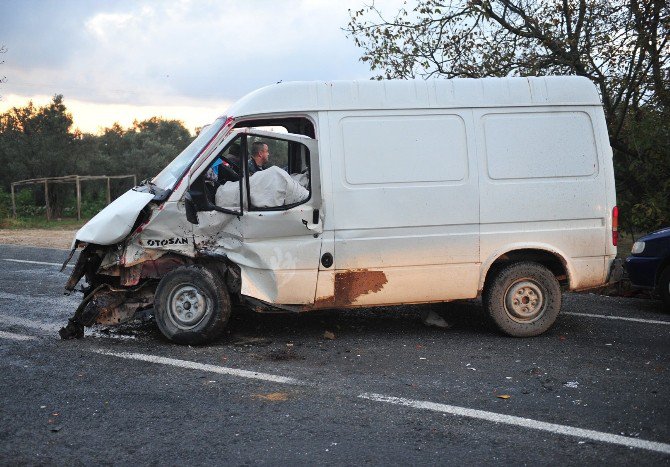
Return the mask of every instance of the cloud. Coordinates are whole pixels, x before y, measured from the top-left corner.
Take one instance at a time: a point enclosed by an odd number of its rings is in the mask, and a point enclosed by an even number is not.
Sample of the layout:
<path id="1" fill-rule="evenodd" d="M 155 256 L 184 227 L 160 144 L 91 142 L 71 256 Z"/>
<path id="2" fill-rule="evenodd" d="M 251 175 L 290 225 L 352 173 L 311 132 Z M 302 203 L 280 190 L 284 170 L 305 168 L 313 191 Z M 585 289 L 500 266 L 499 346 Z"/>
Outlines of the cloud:
<path id="1" fill-rule="evenodd" d="M 109 40 L 109 33 L 111 32 L 118 33 L 119 30 L 126 29 L 132 26 L 136 26 L 139 18 L 131 14 L 102 13 L 97 15 L 85 22 L 86 29 L 100 40 L 105 41 Z"/>
<path id="2" fill-rule="evenodd" d="M 9 48 L 0 70 L 8 81 L 0 87 L 0 94 L 27 97 L 63 94 L 73 113 L 86 113 L 95 123 L 80 125 L 87 129 L 100 123 L 91 109 L 95 108 L 106 116 L 111 109 L 131 115 L 135 107 L 139 119 L 149 109 L 181 109 L 194 119 L 198 109 L 207 115 L 223 113 L 228 105 L 254 89 L 279 81 L 300 80 L 365 79 L 371 75 L 366 65 L 358 61 L 360 52 L 342 30 L 349 20 L 347 8 L 360 8 L 361 0 L 322 1 L 318 0 L 251 1 L 221 0 L 116 0 L 112 2 L 94 2 L 82 0 L 2 0 L 0 4 L 0 41 Z M 9 106 L 0 100 L 0 110 Z"/>
<path id="3" fill-rule="evenodd" d="M 82 99 L 96 99 L 110 103 L 133 103 L 139 105 L 165 104 L 172 99 L 218 99 L 233 100 L 258 87 L 281 80 L 367 78 L 370 74 L 365 66 L 357 61 L 359 52 L 341 30 L 348 20 L 347 4 L 358 5 L 355 1 L 323 2 L 303 0 L 239 2 L 235 1 L 184 1 L 162 2 L 143 0 L 137 2 L 85 3 L 86 8 L 76 14 L 71 2 L 58 3 L 64 11 L 55 11 L 54 2 L 44 2 L 55 17 L 26 15 L 24 3 L 14 3 L 13 33 L 9 35 L 6 71 L 9 91 L 24 91 L 27 86 L 46 87 L 49 95 L 57 91 L 58 86 L 72 88 L 71 97 Z M 63 27 L 55 26 L 71 13 L 74 17 Z M 38 49 L 45 46 L 49 51 L 48 55 Z M 59 44 L 57 49 L 50 46 L 51 41 Z"/>

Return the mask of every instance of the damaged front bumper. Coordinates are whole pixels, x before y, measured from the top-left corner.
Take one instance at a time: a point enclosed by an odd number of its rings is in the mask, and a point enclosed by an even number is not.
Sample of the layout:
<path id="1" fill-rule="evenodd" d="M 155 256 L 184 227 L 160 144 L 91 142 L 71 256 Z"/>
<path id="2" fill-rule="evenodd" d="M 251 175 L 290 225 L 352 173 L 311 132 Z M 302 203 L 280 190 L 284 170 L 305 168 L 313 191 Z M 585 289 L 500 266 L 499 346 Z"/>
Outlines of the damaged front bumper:
<path id="1" fill-rule="evenodd" d="M 100 284 L 85 296 L 66 326 L 59 330 L 59 334 L 62 339 L 82 338 L 84 334 L 84 327 L 89 327 L 94 324 L 113 325 L 125 322 L 133 318 L 137 312 L 152 306 L 155 288 L 148 281 L 136 288 L 125 288 L 121 289 L 115 288 L 108 284 Z"/>
<path id="2" fill-rule="evenodd" d="M 86 279 L 87 286 L 83 286 L 80 291 L 84 294 L 84 298 L 65 327 L 60 330 L 59 334 L 62 339 L 81 338 L 84 334 L 84 327 L 89 327 L 94 324 L 113 325 L 125 322 L 133 318 L 138 311 L 151 307 L 153 303 L 156 281 L 146 280 L 140 283 L 143 268 L 108 268 L 107 274 L 100 274 L 101 265 L 114 247 L 105 247 L 93 245 L 88 245 L 82 251 L 72 272 L 65 286 L 66 292 L 72 292 L 82 278 Z M 157 278 L 164 267 L 153 265 L 152 271 L 146 274 Z M 172 262 L 169 258 L 160 263 Z"/>

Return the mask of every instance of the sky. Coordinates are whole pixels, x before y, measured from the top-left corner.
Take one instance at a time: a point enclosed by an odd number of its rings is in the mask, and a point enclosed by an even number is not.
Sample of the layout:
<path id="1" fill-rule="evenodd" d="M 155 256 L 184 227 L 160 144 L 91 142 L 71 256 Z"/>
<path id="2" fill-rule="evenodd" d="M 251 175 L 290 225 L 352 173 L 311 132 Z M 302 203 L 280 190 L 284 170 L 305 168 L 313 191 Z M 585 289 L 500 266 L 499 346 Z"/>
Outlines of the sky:
<path id="1" fill-rule="evenodd" d="M 136 119 L 140 120 L 155 116 L 180 119 L 191 131 L 223 114 L 234 101 L 257 88 L 280 81 L 305 80 L 369 79 L 373 73 L 359 59 L 361 52 L 343 30 L 349 19 L 348 9 L 361 9 L 365 0 L 97 0 L 0 0 L 0 44 L 8 49 L 1 57 L 0 77 L 5 76 L 7 81 L 0 85 L 0 113 L 14 106 L 24 106 L 30 100 L 39 105 L 47 104 L 55 94 L 63 94 L 66 106 L 74 117 L 74 126 L 85 132 L 96 133 L 116 122 L 127 128 Z M 402 2 L 386 0 L 389 5 Z"/>

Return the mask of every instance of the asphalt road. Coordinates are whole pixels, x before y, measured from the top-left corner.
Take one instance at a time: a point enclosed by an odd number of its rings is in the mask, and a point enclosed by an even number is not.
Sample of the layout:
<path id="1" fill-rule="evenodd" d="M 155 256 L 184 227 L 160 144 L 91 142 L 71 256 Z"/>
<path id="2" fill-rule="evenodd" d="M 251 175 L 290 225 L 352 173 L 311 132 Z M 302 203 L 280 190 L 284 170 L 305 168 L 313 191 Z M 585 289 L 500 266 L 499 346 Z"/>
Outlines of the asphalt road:
<path id="1" fill-rule="evenodd" d="M 80 296 L 62 296 L 66 276 L 54 264 L 64 260 L 66 251 L 0 245 L 0 464 L 207 464 L 495 464 L 670 464 L 670 318 L 654 301 L 565 294 L 563 312 L 550 332 L 536 338 L 516 339 L 500 336 L 487 326 L 478 302 L 448 304 L 432 307 L 452 325 L 449 329 L 427 327 L 419 320 L 420 307 L 266 315 L 237 311 L 226 334 L 217 344 L 201 347 L 180 347 L 164 341 L 152 322 L 95 330 L 79 341 L 60 341 L 56 333 L 77 306 Z M 335 339 L 323 337 L 328 330 Z"/>

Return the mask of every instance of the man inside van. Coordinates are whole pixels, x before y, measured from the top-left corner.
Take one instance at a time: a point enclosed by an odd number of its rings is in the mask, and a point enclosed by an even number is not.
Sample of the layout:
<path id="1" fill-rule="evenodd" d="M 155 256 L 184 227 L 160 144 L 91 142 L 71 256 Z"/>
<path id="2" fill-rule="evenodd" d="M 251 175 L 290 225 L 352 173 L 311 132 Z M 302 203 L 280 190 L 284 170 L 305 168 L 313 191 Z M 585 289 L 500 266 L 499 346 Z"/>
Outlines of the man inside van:
<path id="1" fill-rule="evenodd" d="M 251 156 L 248 162 L 248 172 L 251 177 L 255 172 L 263 170 L 265 165 L 268 161 L 270 156 L 269 149 L 267 144 L 261 141 L 256 141 L 252 143 L 251 152 Z"/>

